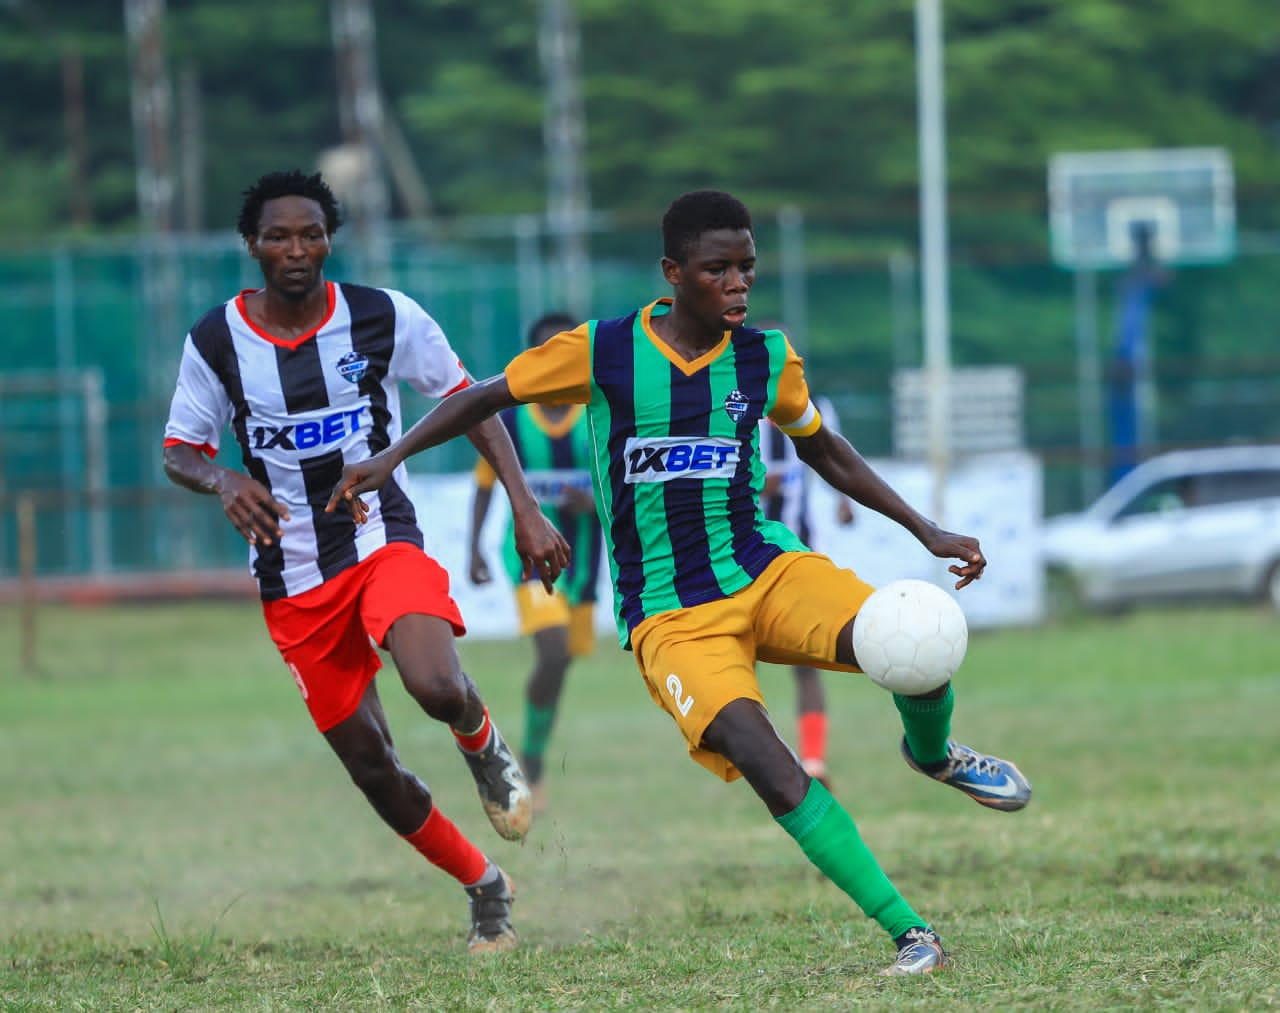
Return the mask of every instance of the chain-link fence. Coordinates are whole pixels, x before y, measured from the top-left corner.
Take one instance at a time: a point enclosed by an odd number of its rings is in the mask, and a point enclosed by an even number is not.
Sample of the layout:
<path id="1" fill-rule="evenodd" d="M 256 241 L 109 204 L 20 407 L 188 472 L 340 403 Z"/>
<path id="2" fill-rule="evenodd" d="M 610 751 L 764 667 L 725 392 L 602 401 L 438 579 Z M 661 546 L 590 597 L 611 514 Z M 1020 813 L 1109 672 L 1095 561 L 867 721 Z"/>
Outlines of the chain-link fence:
<path id="1" fill-rule="evenodd" d="M 6 322 L 4 371 L 0 374 L 0 580 L 16 576 L 19 557 L 18 498 L 36 505 L 35 563 L 42 575 L 76 575 L 243 565 L 244 549 L 215 504 L 170 486 L 161 471 L 161 437 L 185 331 L 206 309 L 261 281 L 255 264 L 230 234 L 146 243 L 100 243 L 0 255 L 0 309 Z M 986 246 L 956 248 L 951 268 L 952 360 L 958 366 L 1010 366 L 1023 374 L 1023 441 L 1044 463 L 1046 513 L 1079 508 L 1105 467 L 1105 420 L 1090 416 L 1104 403 L 1100 390 L 1082 390 L 1082 382 L 1103 385 L 1113 336 L 1115 277 L 1104 274 L 1081 281 L 1039 257 Z M 895 368 L 919 366 L 918 283 L 912 258 L 885 231 L 859 242 L 844 223 L 804 224 L 793 211 L 758 224 L 760 275 L 753 297 L 753 315 L 784 320 L 808 362 L 811 385 L 836 403 L 846 435 L 868 456 L 890 456 L 894 448 L 891 394 Z M 1275 332 L 1280 315 L 1280 243 L 1245 236 L 1232 264 L 1178 272 L 1157 301 L 1151 321 L 1155 423 L 1145 453 L 1168 446 L 1280 440 L 1280 343 Z M 526 322 L 559 302 L 562 290 L 535 218 L 454 224 L 449 230 L 392 229 L 371 243 L 341 232 L 327 275 L 403 289 L 439 320 L 470 370 L 480 377 L 498 371 L 521 346 Z M 601 220 L 592 239 L 592 316 L 617 316 L 667 291 L 657 268 L 660 244 L 654 227 Z M 459 441 L 413 460 L 414 471 L 464 471 L 473 464 L 471 445 Z M 407 423 L 431 405 L 406 390 Z M 1081 361 L 1089 354 L 1101 370 L 1092 382 Z M 958 390 L 956 397 L 983 399 L 983 390 Z M 238 459 L 228 439 L 222 453 L 229 465 Z M 1082 291 L 1094 300 L 1082 322 Z"/>

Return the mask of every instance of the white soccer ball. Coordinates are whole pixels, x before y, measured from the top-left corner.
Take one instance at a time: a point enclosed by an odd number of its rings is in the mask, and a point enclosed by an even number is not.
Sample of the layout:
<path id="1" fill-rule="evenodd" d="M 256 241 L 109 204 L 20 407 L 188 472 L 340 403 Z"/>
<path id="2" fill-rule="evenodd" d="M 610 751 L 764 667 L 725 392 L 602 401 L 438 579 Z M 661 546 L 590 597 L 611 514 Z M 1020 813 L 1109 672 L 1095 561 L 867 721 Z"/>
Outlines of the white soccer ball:
<path id="1" fill-rule="evenodd" d="M 907 696 L 927 693 L 945 684 L 960 666 L 967 650 L 968 630 L 964 613 L 958 604 L 946 591 L 927 581 L 903 578 L 884 585 L 870 595 L 856 616 L 852 631 L 853 648 L 859 665 L 872 681 L 890 692 Z"/>

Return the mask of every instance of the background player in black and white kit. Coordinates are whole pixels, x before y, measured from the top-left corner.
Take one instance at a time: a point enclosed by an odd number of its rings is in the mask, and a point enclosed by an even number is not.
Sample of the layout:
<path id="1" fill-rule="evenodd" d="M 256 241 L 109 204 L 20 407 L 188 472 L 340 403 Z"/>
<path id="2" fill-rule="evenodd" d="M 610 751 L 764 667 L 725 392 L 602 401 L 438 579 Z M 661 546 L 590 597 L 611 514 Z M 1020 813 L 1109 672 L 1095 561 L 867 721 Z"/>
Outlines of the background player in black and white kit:
<path id="1" fill-rule="evenodd" d="M 517 941 L 509 916 L 514 891 L 507 876 L 440 811 L 429 790 L 398 758 L 373 677 L 382 664 L 369 639 L 389 650 L 405 687 L 429 716 L 450 725 L 494 828 L 506 839 L 522 840 L 531 822 L 531 801 L 524 775 L 495 727 L 474 683 L 461 669 L 454 639 L 466 631 L 445 571 L 427 554 L 402 471 L 381 492 L 359 529 L 349 514 L 324 513 L 325 504 L 345 465 L 363 460 L 397 440 L 401 432 L 398 385 L 402 380 L 430 397 L 444 397 L 472 382 L 439 326 L 416 302 L 399 292 L 325 280 L 323 268 L 341 218 L 337 202 L 322 177 L 296 171 L 268 173 L 246 190 L 237 227 L 263 274 L 264 288 L 244 292 L 206 314 L 187 335 L 165 435 L 165 471 L 177 485 L 220 497 L 227 517 L 250 544 L 251 568 L 259 584 L 265 620 L 317 726 L 378 815 L 426 858 L 461 882 L 470 899 L 472 920 L 468 946 L 472 953 L 511 948 Z M 468 435 L 508 490 L 520 557 L 550 588 L 568 559 L 568 545 L 542 513 L 523 476 L 509 437 L 497 418 L 476 425 Z M 213 462 L 222 432 L 229 425 L 238 443 L 246 474 Z"/>
<path id="2" fill-rule="evenodd" d="M 761 421 L 761 458 L 766 467 L 766 476 L 760 502 L 767 518 L 784 523 L 812 548 L 822 548 L 815 544 L 809 491 L 811 471 L 798 456 L 793 441 L 767 418 Z M 797 750 L 804 770 L 830 788 L 831 784 L 827 763 L 828 723 L 825 690 L 819 670 L 809 665 L 794 665 L 793 669 L 796 691 Z M 815 396 L 814 402 L 828 428 L 839 433 L 838 419 L 833 405 L 827 397 Z M 838 495 L 835 520 L 843 527 L 854 521 L 853 506 L 846 496 Z M 782 329 L 775 323 L 761 322 L 761 329 Z"/>

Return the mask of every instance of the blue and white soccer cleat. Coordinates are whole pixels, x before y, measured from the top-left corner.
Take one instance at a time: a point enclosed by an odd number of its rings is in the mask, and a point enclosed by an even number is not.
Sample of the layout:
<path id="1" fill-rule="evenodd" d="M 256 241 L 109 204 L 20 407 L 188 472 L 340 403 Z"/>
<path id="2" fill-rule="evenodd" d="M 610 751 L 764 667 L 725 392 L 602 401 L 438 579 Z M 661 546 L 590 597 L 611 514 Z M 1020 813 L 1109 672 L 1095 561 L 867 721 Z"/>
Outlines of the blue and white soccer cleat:
<path id="1" fill-rule="evenodd" d="M 981 805 L 1003 811 L 1016 811 L 1025 807 L 1031 799 L 1032 785 L 1013 763 L 993 756 L 984 755 L 954 741 L 949 741 L 947 761 L 937 769 L 926 769 L 916 762 L 904 737 L 901 746 L 903 755 L 909 766 L 931 778 L 960 790 Z"/>
<path id="2" fill-rule="evenodd" d="M 899 949 L 895 962 L 879 973 L 883 976 L 903 976 L 927 974 L 946 967 L 948 963 L 947 955 L 935 932 L 924 928 L 913 928 L 906 933 L 906 943 Z"/>

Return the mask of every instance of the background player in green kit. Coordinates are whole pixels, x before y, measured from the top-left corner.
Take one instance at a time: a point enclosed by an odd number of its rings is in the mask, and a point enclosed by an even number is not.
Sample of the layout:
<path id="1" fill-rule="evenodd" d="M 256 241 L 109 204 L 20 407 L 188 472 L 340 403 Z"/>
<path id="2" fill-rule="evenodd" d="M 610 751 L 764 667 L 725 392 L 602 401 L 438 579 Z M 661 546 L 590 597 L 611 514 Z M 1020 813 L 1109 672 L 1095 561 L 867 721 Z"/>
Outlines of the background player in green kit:
<path id="1" fill-rule="evenodd" d="M 515 591 L 520 635 L 532 637 L 536 656 L 525 686 L 526 718 L 521 763 L 530 785 L 535 815 L 546 808 L 544 760 L 556 716 L 558 702 L 571 660 L 591 653 L 595 643 L 594 606 L 603 542 L 591 487 L 592 450 L 583 406 L 526 404 L 503 412 L 500 417 L 510 436 L 526 478 L 545 514 L 570 543 L 574 557 L 549 594 L 536 573 L 528 581 L 522 578 L 523 563 L 516 549 L 513 527 L 508 523 L 502 561 Z M 476 486 L 471 519 L 469 577 L 477 585 L 489 584 L 493 577 L 481 550 L 480 537 L 498 475 L 482 457 L 476 464 Z M 572 329 L 577 321 L 563 312 L 552 312 L 539 317 L 528 330 L 527 347 L 536 348 L 559 332 Z"/>
<path id="2" fill-rule="evenodd" d="M 804 769 L 768 717 L 755 673 L 755 661 L 857 672 L 851 634 L 854 618 L 873 588 L 808 547 L 784 526 L 764 518 L 759 499 L 765 475 L 759 452 L 759 421 L 766 416 L 792 438 L 801 459 L 839 492 L 903 525 L 935 557 L 959 560 L 949 567 L 959 589 L 980 578 L 987 563 L 976 539 L 940 529 L 903 500 L 842 437 L 824 425 L 810 398 L 801 361 L 780 331 L 746 327 L 748 295 L 755 279 L 756 253 L 750 213 L 739 200 L 722 191 L 694 191 L 675 199 L 664 214 L 662 272 L 673 293 L 621 319 L 588 322 L 514 358 L 504 372 L 451 396 L 378 456 L 345 468 L 327 509 L 346 503 L 358 521 L 366 514 L 360 494 L 378 488 L 406 456 L 460 435 L 482 418 L 522 402 L 586 404 L 593 436 L 597 507 L 608 543 L 621 643 L 633 650 L 651 696 L 678 723 L 694 759 L 726 780 L 742 775 L 806 856 L 894 939 L 898 956 L 883 974 L 921 974 L 946 966 L 947 956 L 936 933 L 891 884 L 844 807 Z M 1027 805 L 1032 787 L 1012 763 L 976 752 L 949 739 L 954 698 L 950 684 L 922 697 L 894 697 L 905 730 L 901 749 L 910 766 L 992 808 L 1011 812 Z"/>

